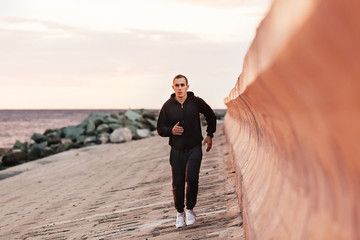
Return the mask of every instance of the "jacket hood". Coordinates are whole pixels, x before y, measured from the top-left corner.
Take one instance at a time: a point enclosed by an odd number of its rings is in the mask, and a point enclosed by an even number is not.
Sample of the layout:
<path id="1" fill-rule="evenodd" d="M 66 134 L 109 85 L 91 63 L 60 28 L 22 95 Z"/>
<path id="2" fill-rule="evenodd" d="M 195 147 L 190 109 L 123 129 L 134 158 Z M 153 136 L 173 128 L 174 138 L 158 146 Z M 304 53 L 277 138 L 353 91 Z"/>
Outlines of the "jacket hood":
<path id="1" fill-rule="evenodd" d="M 191 91 L 187 91 L 187 99 L 184 101 L 188 101 L 189 100 L 195 96 L 193 92 Z M 172 93 L 170 97 L 170 100 L 178 101 L 175 99 L 175 93 Z"/>

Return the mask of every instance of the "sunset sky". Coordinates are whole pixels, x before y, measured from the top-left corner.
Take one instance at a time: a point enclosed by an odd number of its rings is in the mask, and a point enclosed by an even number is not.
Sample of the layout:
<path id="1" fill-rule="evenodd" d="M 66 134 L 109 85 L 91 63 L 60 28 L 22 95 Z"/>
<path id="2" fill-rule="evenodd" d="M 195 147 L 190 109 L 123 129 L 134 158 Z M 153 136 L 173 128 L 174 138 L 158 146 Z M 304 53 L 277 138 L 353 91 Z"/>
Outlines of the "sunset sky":
<path id="1" fill-rule="evenodd" d="M 0 82 L 1 86 L 0 101 L 0 109 L 60 109 L 84 108 L 88 109 L 111 108 L 159 108 L 170 97 L 173 76 L 183 74 L 188 77 L 191 91 L 206 100 L 212 108 L 225 108 L 223 101 L 233 87 L 242 69 L 243 58 L 261 20 L 270 6 L 271 0 L 97 0 L 0 0 Z"/>

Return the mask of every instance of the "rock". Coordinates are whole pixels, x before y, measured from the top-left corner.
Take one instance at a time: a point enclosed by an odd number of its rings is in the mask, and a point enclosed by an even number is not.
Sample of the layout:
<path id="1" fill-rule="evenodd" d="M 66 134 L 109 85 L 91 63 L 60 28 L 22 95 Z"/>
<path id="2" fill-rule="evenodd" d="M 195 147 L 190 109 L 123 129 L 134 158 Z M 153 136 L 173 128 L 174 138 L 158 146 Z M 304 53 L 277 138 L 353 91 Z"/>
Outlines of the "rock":
<path id="1" fill-rule="evenodd" d="M 84 144 L 84 142 L 87 137 L 87 136 L 82 135 L 80 136 L 79 137 L 75 143 L 76 144 L 72 147 L 81 147 L 82 144 Z"/>
<path id="2" fill-rule="evenodd" d="M 155 131 L 151 131 L 151 136 L 158 136 L 158 134 L 157 130 L 153 130 Z"/>
<path id="3" fill-rule="evenodd" d="M 97 134 L 105 132 L 110 132 L 110 129 L 109 125 L 105 124 L 102 124 L 98 126 L 96 130 L 96 132 Z"/>
<path id="4" fill-rule="evenodd" d="M 56 153 L 51 147 L 45 147 L 45 148 L 41 150 L 40 155 L 42 157 L 46 157 L 52 155 Z"/>
<path id="5" fill-rule="evenodd" d="M 113 143 L 119 143 L 129 141 L 131 141 L 132 137 L 132 135 L 131 131 L 127 128 L 120 128 L 113 131 L 110 136 L 110 141 Z"/>
<path id="6" fill-rule="evenodd" d="M 106 114 L 98 112 L 91 112 L 88 116 L 83 122 L 87 123 L 86 124 L 90 121 L 93 121 L 95 124 L 97 126 L 105 122 L 105 118 Z"/>
<path id="7" fill-rule="evenodd" d="M 144 118 L 150 119 L 152 120 L 156 120 L 157 116 L 158 113 L 155 111 L 147 111 L 143 113 L 142 116 Z"/>
<path id="8" fill-rule="evenodd" d="M 132 136 L 136 136 L 136 133 L 137 127 L 136 127 L 132 125 L 127 125 L 126 128 L 128 128 L 131 132 Z"/>
<path id="9" fill-rule="evenodd" d="M 12 152 L 8 153 L 4 156 L 3 156 L 2 160 L 2 164 L 5 166 L 14 166 L 19 164 L 27 160 L 28 160 L 28 156 L 26 152 L 22 151 L 18 151 L 16 152 Z"/>
<path id="10" fill-rule="evenodd" d="M 76 127 L 78 132 L 79 132 L 80 135 L 84 135 L 86 131 L 86 128 Z"/>
<path id="11" fill-rule="evenodd" d="M 226 115 L 226 110 L 221 111 L 219 110 L 220 111 L 215 111 L 215 115 L 217 120 L 219 120 L 224 119 L 225 113 Z"/>
<path id="12" fill-rule="evenodd" d="M 108 133 L 102 133 L 99 138 L 99 139 L 102 145 L 103 144 L 108 143 L 110 140 L 110 134 Z"/>
<path id="13" fill-rule="evenodd" d="M 6 155 L 6 154 L 10 153 L 10 150 L 12 149 L 6 148 L 0 148 L 0 156 Z"/>
<path id="14" fill-rule="evenodd" d="M 150 119 L 146 118 L 145 120 L 148 124 L 150 128 L 151 132 L 152 131 L 156 129 L 157 129 L 157 121 L 155 120 Z"/>
<path id="15" fill-rule="evenodd" d="M 50 145 L 59 143 L 60 141 L 60 136 L 58 132 L 54 131 L 54 132 L 49 133 L 46 135 L 48 144 Z"/>
<path id="16" fill-rule="evenodd" d="M 120 114 L 116 113 L 111 113 L 110 116 L 115 119 L 119 120 Z"/>
<path id="17" fill-rule="evenodd" d="M 137 129 L 136 132 L 136 136 L 139 138 L 145 138 L 150 137 L 150 131 L 147 129 Z"/>
<path id="18" fill-rule="evenodd" d="M 95 145 L 98 141 L 96 137 L 97 136 L 88 136 L 90 137 L 86 137 L 84 140 L 84 145 L 88 145 L 92 143 L 95 143 Z"/>
<path id="19" fill-rule="evenodd" d="M 97 126 L 105 122 L 104 118 L 98 118 L 94 120 L 95 125 Z"/>
<path id="20" fill-rule="evenodd" d="M 25 142 L 23 143 L 17 140 L 13 147 L 11 148 L 14 149 L 20 149 L 22 151 L 27 152 L 28 147 L 27 146 L 27 142 Z"/>
<path id="21" fill-rule="evenodd" d="M 35 144 L 37 143 L 32 139 L 30 139 L 27 145 L 28 150 L 30 148 Z"/>
<path id="22" fill-rule="evenodd" d="M 57 152 L 61 152 L 66 151 L 72 148 L 73 144 L 72 142 L 70 143 L 71 142 L 66 142 L 62 144 L 58 147 Z"/>
<path id="23" fill-rule="evenodd" d="M 105 123 L 109 124 L 113 123 L 114 124 L 118 124 L 119 123 L 119 119 L 118 118 L 114 118 L 108 115 L 105 117 Z"/>
<path id="24" fill-rule="evenodd" d="M 126 115 L 120 115 L 119 118 L 119 124 L 123 127 L 125 127 L 127 125 L 131 125 L 131 122 L 124 116 Z"/>
<path id="25" fill-rule="evenodd" d="M 74 149 L 79 148 L 80 148 L 85 146 L 83 142 L 85 142 L 83 141 L 81 142 L 77 142 L 72 144 L 71 147 L 72 148 L 76 148 Z M 85 138 L 83 139 L 85 140 Z"/>
<path id="26" fill-rule="evenodd" d="M 143 116 L 138 113 L 132 110 L 127 110 L 125 113 L 125 115 L 127 118 L 128 119 L 132 122 L 136 122 L 136 121 L 141 119 L 142 117 Z"/>
<path id="27" fill-rule="evenodd" d="M 93 135 L 95 134 L 96 126 L 94 122 L 95 121 L 90 120 L 89 121 L 86 128 L 86 135 Z"/>
<path id="28" fill-rule="evenodd" d="M 35 144 L 30 148 L 28 152 L 28 156 L 30 160 L 34 160 L 40 158 L 41 156 L 42 151 L 46 148 L 48 144 L 47 141 L 41 143 Z"/>
<path id="29" fill-rule="evenodd" d="M 80 136 L 84 131 L 83 129 L 78 128 L 74 126 L 70 126 L 63 128 L 63 130 L 62 131 L 65 137 L 65 138 L 69 138 L 70 139 L 74 142 L 78 142 L 77 141 Z"/>
<path id="30" fill-rule="evenodd" d="M 135 122 L 133 123 L 133 127 L 134 126 L 138 129 L 142 129 L 149 128 L 147 124 L 144 120 L 144 119 L 139 120 L 141 121 Z"/>
<path id="31" fill-rule="evenodd" d="M 21 152 L 23 150 L 19 149 L 11 149 L 10 153 L 11 152 Z"/>
<path id="32" fill-rule="evenodd" d="M 61 144 L 65 144 L 68 143 L 72 144 L 74 142 L 70 139 L 66 138 L 62 138 L 60 141 Z"/>
<path id="33" fill-rule="evenodd" d="M 31 138 L 32 139 L 37 143 L 39 143 L 43 142 L 47 140 L 47 137 L 45 135 L 37 133 L 34 133 Z"/>
<path id="34" fill-rule="evenodd" d="M 118 124 L 109 124 L 109 126 L 112 131 L 116 129 L 123 127 L 122 126 Z"/>
<path id="35" fill-rule="evenodd" d="M 57 143 L 57 144 L 50 145 L 50 147 L 54 152 L 58 152 L 58 148 L 60 147 L 61 143 Z"/>
<path id="36" fill-rule="evenodd" d="M 54 128 L 50 129 L 46 129 L 44 133 L 42 134 L 46 136 L 51 133 L 56 132 L 60 137 L 61 133 L 61 130 L 57 128 Z"/>

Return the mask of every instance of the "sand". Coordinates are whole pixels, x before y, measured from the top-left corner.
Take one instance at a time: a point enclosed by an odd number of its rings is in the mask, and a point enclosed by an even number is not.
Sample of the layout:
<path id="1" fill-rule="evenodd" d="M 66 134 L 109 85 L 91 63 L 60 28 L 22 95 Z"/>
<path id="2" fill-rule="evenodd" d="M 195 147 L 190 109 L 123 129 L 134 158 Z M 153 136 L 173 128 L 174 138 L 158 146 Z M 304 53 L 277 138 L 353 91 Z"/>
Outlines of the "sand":
<path id="1" fill-rule="evenodd" d="M 223 131 L 222 125 L 218 125 L 218 131 L 215 135 L 213 149 L 208 153 L 204 152 L 200 176 L 198 203 L 194 210 L 197 214 L 197 221 L 195 225 L 179 229 L 175 228 L 175 212 L 171 188 L 171 171 L 168 158 L 170 149 L 167 143 L 167 138 L 156 137 L 120 144 L 106 144 L 73 150 L 7 169 L 0 172 L 0 187 L 1 191 L 0 202 L 0 239 L 244 239 L 241 215 L 235 189 L 234 171 Z"/>

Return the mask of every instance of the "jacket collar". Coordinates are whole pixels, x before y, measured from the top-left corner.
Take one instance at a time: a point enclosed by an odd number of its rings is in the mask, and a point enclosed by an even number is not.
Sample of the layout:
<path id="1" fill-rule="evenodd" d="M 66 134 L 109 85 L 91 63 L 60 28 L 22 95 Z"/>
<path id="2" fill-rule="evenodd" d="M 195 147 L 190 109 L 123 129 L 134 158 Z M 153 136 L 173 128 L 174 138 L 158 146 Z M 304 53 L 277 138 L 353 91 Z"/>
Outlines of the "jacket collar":
<path id="1" fill-rule="evenodd" d="M 191 91 L 187 91 L 187 97 L 184 103 L 190 100 L 195 96 L 193 92 Z M 170 97 L 170 100 L 178 102 L 175 98 L 175 93 L 172 93 Z"/>

